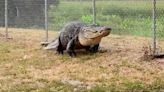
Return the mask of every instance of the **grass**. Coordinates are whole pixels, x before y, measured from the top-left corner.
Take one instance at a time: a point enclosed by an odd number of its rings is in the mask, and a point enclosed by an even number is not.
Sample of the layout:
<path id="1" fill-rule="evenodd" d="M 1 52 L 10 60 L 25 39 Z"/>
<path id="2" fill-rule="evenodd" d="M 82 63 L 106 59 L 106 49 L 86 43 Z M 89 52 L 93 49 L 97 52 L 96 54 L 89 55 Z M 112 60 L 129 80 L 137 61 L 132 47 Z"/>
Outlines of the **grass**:
<path id="1" fill-rule="evenodd" d="M 71 58 L 66 54 L 63 56 L 57 54 L 53 51 L 46 51 L 41 48 L 40 42 L 44 40 L 44 30 L 23 29 L 9 28 L 9 35 L 14 38 L 7 41 L 2 37 L 0 37 L 0 91 L 5 92 L 20 92 L 24 91 L 37 92 L 35 91 L 42 92 L 60 91 L 63 92 L 96 92 L 123 91 L 128 92 L 135 91 L 158 92 L 164 90 L 164 66 L 163 59 L 158 59 L 150 61 L 143 61 L 139 58 L 143 56 L 144 51 L 142 50 L 144 46 L 149 44 L 150 39 L 141 37 L 129 36 L 125 36 L 111 35 L 103 39 L 100 46 L 108 51 L 103 53 L 90 54 L 86 52 L 79 51 L 76 58 Z M 50 31 L 50 38 L 53 39 L 59 34 L 57 32 Z M 164 41 L 161 40 L 161 48 L 163 48 Z M 5 29 L 0 28 L 1 32 Z"/>
<path id="2" fill-rule="evenodd" d="M 116 1 L 113 0 L 109 1 L 97 1 L 96 5 L 97 13 L 97 23 L 101 25 L 111 26 L 113 30 L 112 33 L 122 35 L 134 35 L 150 37 L 151 36 L 152 20 L 152 4 L 151 0 L 144 1 L 140 0 L 136 1 L 132 0 L 133 1 Z M 63 27 L 64 24 L 71 21 L 78 21 L 76 20 L 82 21 L 89 24 L 92 24 L 92 2 L 90 1 L 83 1 L 81 2 L 77 1 L 61 1 L 58 7 L 51 7 L 49 14 L 51 19 L 50 22 L 50 28 L 58 30 Z M 164 28 L 162 25 L 164 22 L 163 12 L 164 8 L 163 6 L 164 4 L 162 0 L 158 0 L 160 1 L 157 1 L 157 33 L 159 38 L 163 38 L 164 37 L 162 33 L 163 33 Z"/>
<path id="3" fill-rule="evenodd" d="M 141 59 L 144 53 L 143 47 L 150 45 L 151 38 L 146 38 L 151 35 L 151 27 L 152 23 L 151 18 L 151 2 L 149 1 L 97 1 L 97 20 L 98 24 L 103 25 L 111 26 L 113 29 L 113 34 L 107 37 L 103 38 L 100 46 L 108 51 L 103 53 L 99 52 L 95 54 L 90 54 L 86 52 L 79 51 L 76 58 L 70 58 L 66 53 L 62 56 L 55 53 L 55 51 L 46 51 L 41 48 L 40 42 L 44 40 L 45 35 L 43 30 L 29 29 L 23 29 L 9 28 L 9 35 L 14 38 L 7 41 L 0 34 L 0 91 L 5 92 L 22 92 L 27 91 L 34 92 L 38 91 L 39 92 L 111 92 L 159 92 L 164 90 L 164 63 L 163 59 L 157 59 L 150 61 L 145 61 Z M 91 23 L 92 19 L 91 20 L 92 15 L 91 2 L 83 2 L 81 3 L 74 1 L 71 2 L 61 1 L 58 7 L 51 7 L 49 14 L 51 19 L 50 22 L 50 29 L 60 29 L 65 23 L 69 21 L 80 20 L 87 23 Z M 162 24 L 164 23 L 163 12 L 163 1 L 157 1 L 158 16 L 157 23 L 158 37 L 163 38 L 163 31 L 164 28 Z M 53 39 L 57 37 L 58 33 L 50 30 L 49 34 L 49 38 Z M 160 49 L 164 47 L 164 43 L 163 39 L 158 40 L 159 51 L 164 51 Z M 5 28 L 0 28 L 1 33 Z M 133 36 L 122 36 L 124 35 L 135 35 Z M 145 37 L 137 37 L 139 36 L 147 36 Z M 115 34 L 121 34 L 119 35 L 113 35 Z"/>

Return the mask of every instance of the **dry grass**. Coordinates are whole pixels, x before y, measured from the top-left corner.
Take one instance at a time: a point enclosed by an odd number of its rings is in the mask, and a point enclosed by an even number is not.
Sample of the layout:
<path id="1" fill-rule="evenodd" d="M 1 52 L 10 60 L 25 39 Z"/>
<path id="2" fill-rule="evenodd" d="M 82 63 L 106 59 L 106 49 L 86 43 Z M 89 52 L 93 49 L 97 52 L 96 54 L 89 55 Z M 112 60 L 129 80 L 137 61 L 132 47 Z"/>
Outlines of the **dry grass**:
<path id="1" fill-rule="evenodd" d="M 110 90 L 116 91 L 125 90 L 152 90 L 162 90 L 164 87 L 164 59 L 148 61 L 142 61 L 140 58 L 144 55 L 143 47 L 148 45 L 151 39 L 147 38 L 130 36 L 123 36 L 111 35 L 103 39 L 100 46 L 108 51 L 103 53 L 90 54 L 86 52 L 79 52 L 77 58 L 71 58 L 66 54 L 63 56 L 57 54 L 53 51 L 46 51 L 41 48 L 40 43 L 44 38 L 44 30 L 22 29 L 18 29 L 10 28 L 9 34 L 14 38 L 7 41 L 4 38 L 0 37 L 0 90 L 3 91 L 37 91 L 41 92 L 50 91 L 60 91 L 64 92 L 71 91 L 76 91 L 78 92 L 82 90 L 85 91 L 98 91 L 98 92 Z M 55 38 L 58 33 L 56 32 L 50 32 L 50 38 Z M 76 81 L 72 84 L 76 84 L 76 82 L 81 82 L 76 85 L 72 85 L 69 81 Z M 164 41 L 160 41 L 161 44 L 164 44 Z M 0 28 L 1 33 L 4 29 Z"/>

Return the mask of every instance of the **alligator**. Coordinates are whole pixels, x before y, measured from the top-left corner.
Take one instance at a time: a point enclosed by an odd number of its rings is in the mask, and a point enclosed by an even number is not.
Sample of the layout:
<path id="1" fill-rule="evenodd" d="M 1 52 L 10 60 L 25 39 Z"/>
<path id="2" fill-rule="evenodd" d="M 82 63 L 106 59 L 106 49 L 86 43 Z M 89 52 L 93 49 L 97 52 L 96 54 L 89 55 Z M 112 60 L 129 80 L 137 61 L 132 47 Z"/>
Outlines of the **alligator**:
<path id="1" fill-rule="evenodd" d="M 83 23 L 79 22 L 72 22 L 67 24 L 66 24 L 62 30 L 61 31 L 57 39 L 54 40 L 48 44 L 45 45 L 47 46 L 43 49 L 49 50 L 47 49 L 55 49 L 59 54 L 63 54 L 63 51 L 66 50 L 68 54 L 72 57 L 75 57 L 76 55 L 75 50 L 78 49 L 85 49 L 90 52 L 93 53 L 97 52 L 99 47 L 99 44 L 102 38 L 109 35 L 111 31 L 111 29 L 112 28 L 103 26 L 89 25 L 89 26 Z"/>

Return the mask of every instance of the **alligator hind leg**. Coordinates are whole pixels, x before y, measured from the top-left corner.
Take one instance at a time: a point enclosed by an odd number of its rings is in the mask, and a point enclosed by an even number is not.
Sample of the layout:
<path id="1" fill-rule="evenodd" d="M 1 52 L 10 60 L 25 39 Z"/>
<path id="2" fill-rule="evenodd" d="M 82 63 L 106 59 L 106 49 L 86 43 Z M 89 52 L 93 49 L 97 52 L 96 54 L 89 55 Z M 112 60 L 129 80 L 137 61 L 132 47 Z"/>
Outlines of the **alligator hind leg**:
<path id="1" fill-rule="evenodd" d="M 67 52 L 71 57 L 75 57 L 76 55 L 75 50 L 74 52 L 75 46 L 75 39 L 71 39 L 73 40 L 69 41 L 69 44 L 68 42 L 66 50 Z"/>

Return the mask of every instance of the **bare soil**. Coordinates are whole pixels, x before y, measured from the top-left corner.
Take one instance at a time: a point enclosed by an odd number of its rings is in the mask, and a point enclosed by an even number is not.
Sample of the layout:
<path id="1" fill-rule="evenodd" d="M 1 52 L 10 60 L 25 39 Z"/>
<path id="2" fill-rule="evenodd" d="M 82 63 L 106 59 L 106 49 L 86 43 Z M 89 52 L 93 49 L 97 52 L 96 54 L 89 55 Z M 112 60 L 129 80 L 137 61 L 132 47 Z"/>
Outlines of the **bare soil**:
<path id="1" fill-rule="evenodd" d="M 63 81 L 67 81 L 69 84 L 69 80 L 85 84 L 92 87 L 92 86 L 104 83 L 109 85 L 114 82 L 116 85 L 120 85 L 126 81 L 132 81 L 130 82 L 140 81 L 146 84 L 151 84 L 155 81 L 160 78 L 164 78 L 164 59 L 160 59 L 148 60 L 142 58 L 147 50 L 149 53 L 149 46 L 151 43 L 151 39 L 143 37 L 127 36 L 110 35 L 107 37 L 103 38 L 100 46 L 101 50 L 95 54 L 91 54 L 84 51 L 77 51 L 77 58 L 70 58 L 66 53 L 62 56 L 63 55 L 59 55 L 54 51 L 47 51 L 42 48 L 39 44 L 44 40 L 45 30 L 22 29 L 18 29 L 10 28 L 9 31 L 9 35 L 14 39 L 6 40 L 2 37 L 0 37 L 0 88 L 6 90 L 9 86 L 11 89 L 15 87 L 15 85 L 21 85 L 21 83 L 33 83 L 41 87 L 45 85 L 37 84 L 39 80 L 45 80 L 49 82 L 54 80 Z M 50 40 L 54 39 L 59 34 L 50 30 L 49 35 Z M 164 47 L 164 41 L 160 40 L 160 48 Z M 3 32 L 4 28 L 0 28 L 1 32 Z"/>

